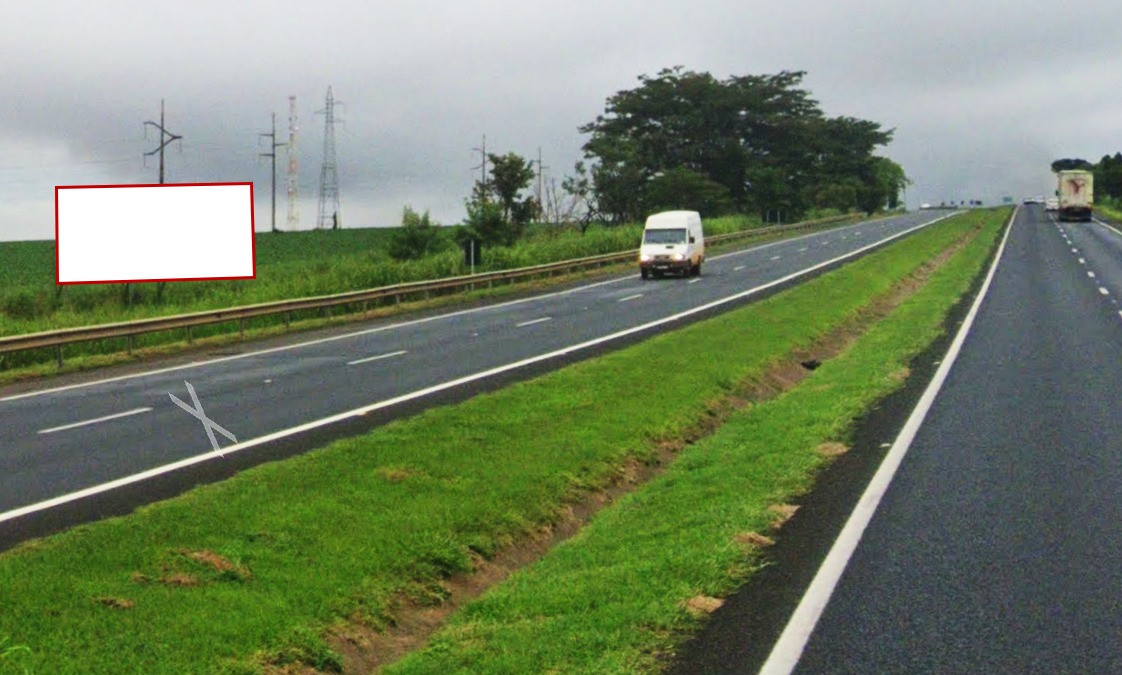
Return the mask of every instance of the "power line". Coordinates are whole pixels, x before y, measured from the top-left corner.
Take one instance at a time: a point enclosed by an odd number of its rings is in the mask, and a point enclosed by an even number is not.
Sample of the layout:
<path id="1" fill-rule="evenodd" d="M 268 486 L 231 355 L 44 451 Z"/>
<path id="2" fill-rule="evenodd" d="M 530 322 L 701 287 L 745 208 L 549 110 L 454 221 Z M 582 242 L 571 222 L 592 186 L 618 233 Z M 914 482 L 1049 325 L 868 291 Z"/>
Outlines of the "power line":
<path id="1" fill-rule="evenodd" d="M 285 145 L 285 143 L 276 143 L 276 115 L 274 111 L 271 116 L 272 121 L 271 132 L 258 134 L 261 137 L 268 137 L 270 140 L 270 152 L 266 153 L 258 153 L 264 157 L 269 157 L 271 160 L 271 228 L 272 232 L 277 232 L 276 223 L 276 149 Z"/>
<path id="2" fill-rule="evenodd" d="M 159 183 L 164 185 L 165 179 L 165 171 L 164 150 L 167 145 L 176 140 L 181 140 L 182 136 L 171 133 L 164 127 L 165 114 L 164 99 L 161 100 L 160 122 L 147 121 L 144 123 L 146 131 L 149 125 L 155 127 L 160 131 L 161 137 L 161 143 L 157 148 L 151 151 L 144 153 L 144 157 L 159 153 Z"/>

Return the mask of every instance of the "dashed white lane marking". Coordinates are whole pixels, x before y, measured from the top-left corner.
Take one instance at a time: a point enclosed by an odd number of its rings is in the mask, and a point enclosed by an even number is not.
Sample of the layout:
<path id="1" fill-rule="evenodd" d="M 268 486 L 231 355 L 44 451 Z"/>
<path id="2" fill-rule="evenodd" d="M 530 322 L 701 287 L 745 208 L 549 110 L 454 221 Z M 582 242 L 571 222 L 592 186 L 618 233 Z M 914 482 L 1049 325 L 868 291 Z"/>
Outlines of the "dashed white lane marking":
<path id="1" fill-rule="evenodd" d="M 734 270 L 732 271 L 740 271 L 746 268 L 746 266 L 742 265 L 740 266 L 734 267 Z"/>
<path id="2" fill-rule="evenodd" d="M 780 259 L 782 257 L 777 255 L 770 258 L 771 261 L 775 261 Z"/>
<path id="3" fill-rule="evenodd" d="M 695 278 L 686 283 L 690 284 L 694 284 L 697 283 L 701 281 L 701 278 Z"/>
<path id="4" fill-rule="evenodd" d="M 1086 265 L 1086 261 L 1085 258 L 1079 258 L 1078 261 L 1081 265 Z"/>
<path id="5" fill-rule="evenodd" d="M 1104 295 L 1109 295 L 1109 290 L 1104 287 L 1099 287 L 1098 291 L 1099 290 L 1100 294 Z"/>
<path id="6" fill-rule="evenodd" d="M 143 407 L 128 411 L 111 415 L 46 429 L 40 430 L 37 434 L 48 434 L 95 424 L 102 422 L 134 415 L 152 411 L 151 407 Z"/>
<path id="7" fill-rule="evenodd" d="M 798 249 L 798 252 L 805 252 L 809 249 L 807 247 L 803 247 Z"/>
<path id="8" fill-rule="evenodd" d="M 516 327 L 524 327 L 550 321 L 552 320 L 552 317 L 543 317 L 540 318 L 516 324 Z"/>
<path id="9" fill-rule="evenodd" d="M 1095 273 L 1092 271 L 1088 271 L 1087 274 L 1088 277 L 1093 279 L 1094 278 L 1096 277 Z"/>
<path id="10" fill-rule="evenodd" d="M 1071 251 L 1073 253 L 1078 253 L 1078 249 L 1076 248 L 1072 248 Z"/>
<path id="11" fill-rule="evenodd" d="M 405 350 L 392 352 L 347 362 L 347 365 L 357 365 L 366 363 L 390 358 L 403 355 L 409 352 Z"/>
<path id="12" fill-rule="evenodd" d="M 638 299 L 643 297 L 643 294 L 635 294 L 622 298 L 618 299 L 617 302 L 626 302 Z"/>

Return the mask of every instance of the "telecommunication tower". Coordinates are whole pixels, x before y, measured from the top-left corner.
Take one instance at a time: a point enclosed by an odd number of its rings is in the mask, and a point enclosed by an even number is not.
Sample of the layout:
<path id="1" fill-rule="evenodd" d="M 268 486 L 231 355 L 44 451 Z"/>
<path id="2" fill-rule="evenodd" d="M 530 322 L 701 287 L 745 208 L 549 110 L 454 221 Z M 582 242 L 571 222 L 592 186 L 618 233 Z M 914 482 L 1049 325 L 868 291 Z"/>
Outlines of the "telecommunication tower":
<path id="1" fill-rule="evenodd" d="M 296 137 L 297 129 L 297 119 L 296 96 L 289 95 L 289 114 L 288 123 L 289 137 L 287 145 L 288 170 L 287 177 L 287 194 L 288 198 L 287 229 L 291 231 L 298 229 L 299 223 L 297 170 Z"/>
<path id="2" fill-rule="evenodd" d="M 332 89 L 329 85 L 327 90 L 325 108 L 321 113 L 325 115 L 324 153 L 320 179 L 319 204 L 317 222 L 317 229 L 328 227 L 332 229 L 338 229 L 340 225 L 339 198 L 334 131 L 335 120 L 334 113 L 335 100 Z"/>

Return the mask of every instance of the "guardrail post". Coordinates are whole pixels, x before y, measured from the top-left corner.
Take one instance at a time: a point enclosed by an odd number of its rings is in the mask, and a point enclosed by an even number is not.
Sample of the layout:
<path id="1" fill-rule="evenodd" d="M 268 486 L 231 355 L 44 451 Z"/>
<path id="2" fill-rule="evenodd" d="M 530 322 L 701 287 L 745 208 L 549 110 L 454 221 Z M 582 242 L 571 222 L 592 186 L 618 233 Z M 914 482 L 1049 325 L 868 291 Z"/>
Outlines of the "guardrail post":
<path id="1" fill-rule="evenodd" d="M 290 326 L 290 313 L 291 312 L 288 311 L 284 312 L 284 320 L 286 331 L 289 330 Z"/>
<path id="2" fill-rule="evenodd" d="M 63 367 L 63 348 L 61 344 L 56 346 L 57 367 L 61 370 Z"/>
<path id="3" fill-rule="evenodd" d="M 193 343 L 193 326 L 187 326 L 187 341 L 189 345 Z"/>
<path id="4" fill-rule="evenodd" d="M 244 338 L 245 326 L 245 320 L 244 318 L 239 320 L 239 333 L 241 338 Z"/>
<path id="5" fill-rule="evenodd" d="M 127 339 L 128 342 L 127 351 L 128 354 L 132 354 L 134 347 L 134 335 L 130 334 Z"/>

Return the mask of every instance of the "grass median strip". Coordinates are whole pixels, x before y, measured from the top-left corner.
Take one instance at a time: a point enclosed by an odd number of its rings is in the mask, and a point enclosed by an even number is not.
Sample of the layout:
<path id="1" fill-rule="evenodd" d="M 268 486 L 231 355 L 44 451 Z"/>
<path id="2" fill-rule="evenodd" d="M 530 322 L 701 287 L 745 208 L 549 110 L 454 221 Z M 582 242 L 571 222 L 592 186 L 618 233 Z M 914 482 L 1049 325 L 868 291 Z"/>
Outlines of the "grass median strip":
<path id="1" fill-rule="evenodd" d="M 844 449 L 852 419 L 900 385 L 909 360 L 939 335 L 943 318 L 982 268 L 1000 230 L 998 216 L 986 230 L 942 268 L 917 292 L 837 358 L 829 360 L 790 392 L 734 414 L 716 433 L 687 448 L 662 476 L 598 515 L 581 533 L 456 614 L 429 646 L 387 669 L 387 673 L 480 672 L 657 672 L 700 618 L 720 605 L 718 598 L 742 583 L 762 563 L 774 529 L 794 510 L 789 503 L 812 486 L 815 473 Z"/>
<path id="2" fill-rule="evenodd" d="M 440 604 L 446 591 L 441 581 L 558 520 L 568 504 L 612 482 L 629 460 L 651 461 L 661 445 L 689 436 L 710 415 L 712 405 L 792 351 L 806 346 L 847 321 L 927 261 L 1000 215 L 981 211 L 948 220 L 830 274 L 762 302 L 462 404 L 436 409 L 288 461 L 259 467 L 125 517 L 86 526 L 0 554 L 0 635 L 25 648 L 0 663 L 37 672 L 257 672 L 289 662 L 338 671 L 342 659 L 330 650 L 323 635 L 355 624 L 376 627 L 392 624 L 396 601 Z M 577 652 L 610 642 L 630 645 L 606 624 L 582 628 L 560 640 Z M 648 579 L 637 575 L 605 597 L 639 594 Z M 661 531 L 651 522 L 655 539 L 673 534 L 675 512 L 667 512 Z M 659 372 L 659 388 L 643 385 L 654 363 Z M 696 590 L 686 568 L 676 590 Z M 444 637 L 432 649 L 462 654 Z M 779 454 L 768 461 L 781 465 L 798 462 Z M 787 487 L 760 488 L 776 499 Z M 659 634 L 660 620 L 641 634 Z M 674 464 L 690 475 L 691 460 Z M 485 655 L 481 667 L 499 666 Z M 651 648 L 643 642 L 628 657 Z"/>

